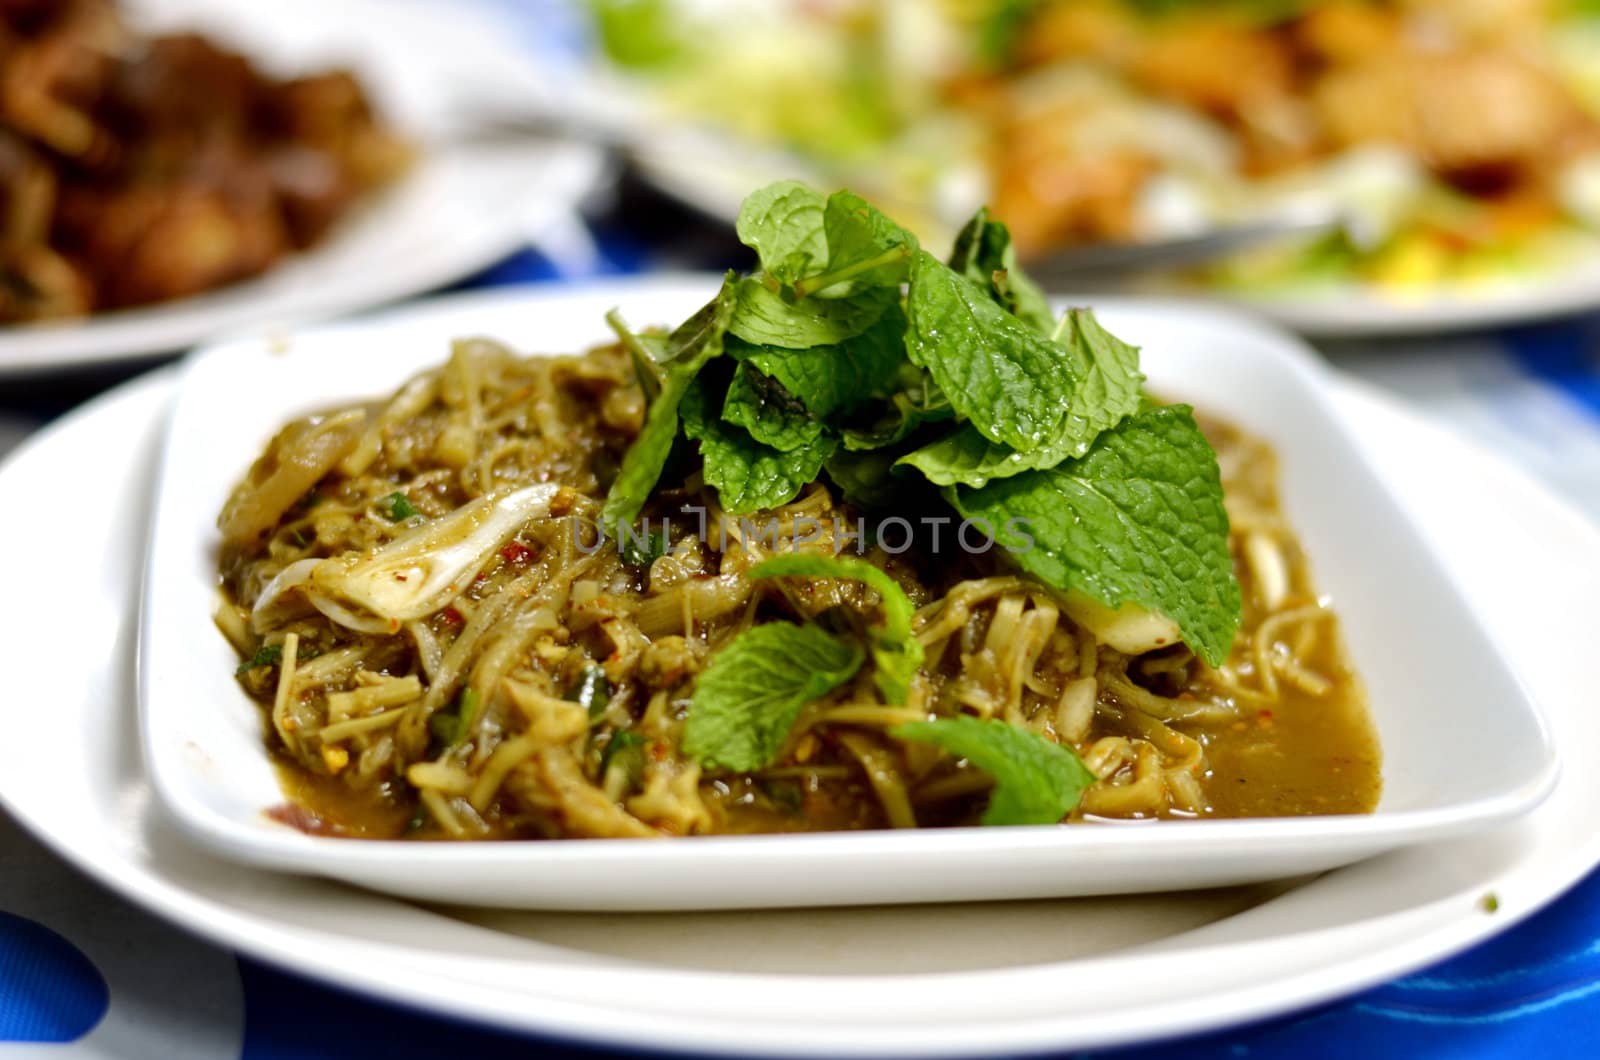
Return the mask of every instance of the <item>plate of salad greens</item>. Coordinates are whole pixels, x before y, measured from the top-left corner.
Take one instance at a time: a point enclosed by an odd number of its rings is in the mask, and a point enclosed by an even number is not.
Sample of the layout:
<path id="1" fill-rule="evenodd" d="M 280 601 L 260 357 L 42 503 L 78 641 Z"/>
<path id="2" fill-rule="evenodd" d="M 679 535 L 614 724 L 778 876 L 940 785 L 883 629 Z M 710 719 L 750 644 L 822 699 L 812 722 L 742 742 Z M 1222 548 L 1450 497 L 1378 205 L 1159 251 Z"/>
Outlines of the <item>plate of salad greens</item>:
<path id="1" fill-rule="evenodd" d="M 1464 329 L 1575 312 L 1594 307 L 1600 258 L 1600 19 L 1582 2 L 1526 5 L 1492 15 L 1476 5 L 1342 4 L 1328 0 L 1185 2 L 1039 0 L 966 4 L 744 4 L 711 0 L 589 2 L 602 92 L 642 115 L 637 155 L 644 173 L 667 191 L 730 223 L 751 183 L 791 176 L 852 186 L 937 245 L 944 243 L 979 204 L 988 203 L 1010 225 L 1024 263 L 1087 244 L 1161 241 L 1271 219 L 1334 217 L 1334 227 L 1258 246 L 1197 268 L 1150 277 L 1116 277 L 1115 284 L 1237 301 L 1299 331 L 1323 335 Z M 680 151 L 666 129 L 712 130 L 721 143 L 712 150 Z M 805 171 L 778 171 L 768 165 L 775 147 L 798 159 Z"/>
<path id="2" fill-rule="evenodd" d="M 222 857 L 434 901 L 529 908 L 690 909 L 1002 899 L 1215 887 L 1321 871 L 1410 843 L 1458 835 L 1532 810 L 1555 782 L 1555 759 L 1539 716 L 1454 584 L 1342 427 L 1320 364 L 1290 338 L 1221 310 L 1158 302 L 1051 305 L 1016 267 L 1006 226 L 979 211 L 942 256 L 856 195 L 780 182 L 749 195 L 737 228 L 761 261 L 758 271 L 454 299 L 275 339 L 244 339 L 197 354 L 184 375 L 160 475 L 141 624 L 140 698 L 145 757 L 157 793 L 188 836 Z M 239 377 L 256 380 L 248 407 L 233 400 Z"/>

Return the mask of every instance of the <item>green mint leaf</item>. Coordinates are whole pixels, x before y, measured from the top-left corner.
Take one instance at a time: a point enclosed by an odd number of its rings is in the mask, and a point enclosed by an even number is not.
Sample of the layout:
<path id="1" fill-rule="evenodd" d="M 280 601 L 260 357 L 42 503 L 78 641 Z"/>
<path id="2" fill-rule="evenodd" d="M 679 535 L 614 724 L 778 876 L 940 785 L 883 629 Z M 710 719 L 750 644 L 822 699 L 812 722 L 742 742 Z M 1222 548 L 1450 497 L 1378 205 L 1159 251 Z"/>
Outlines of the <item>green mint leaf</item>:
<path id="1" fill-rule="evenodd" d="M 893 473 L 896 457 L 893 452 L 880 450 L 858 452 L 841 449 L 834 452 L 824 463 L 824 469 L 847 502 L 867 509 L 880 509 L 892 507 L 903 496 L 904 482 Z"/>
<path id="2" fill-rule="evenodd" d="M 823 436 L 825 425 L 807 411 L 806 407 L 779 382 L 764 374 L 747 362 L 739 365 L 730 383 L 723 405 L 722 419 L 746 429 L 755 440 L 778 450 L 788 452 L 815 445 Z"/>
<path id="3" fill-rule="evenodd" d="M 728 328 L 731 333 L 753 345 L 767 345 L 798 349 L 838 344 L 861 334 L 882 316 L 889 305 L 898 300 L 898 291 L 889 287 L 869 288 L 844 298 L 809 297 L 801 298 L 770 289 L 756 277 L 746 277 L 737 284 L 737 301 Z"/>
<path id="4" fill-rule="evenodd" d="M 664 363 L 681 363 L 693 366 L 696 370 L 708 360 L 721 354 L 731 318 L 737 307 L 739 276 L 730 270 L 725 276 L 717 295 L 688 318 L 668 335 L 657 359 Z"/>
<path id="5" fill-rule="evenodd" d="M 660 364 L 665 358 L 667 347 L 667 338 L 661 334 L 634 333 L 627 326 L 619 311 L 614 308 L 605 315 L 606 322 L 617 336 L 620 343 L 628 352 L 633 363 L 638 380 L 647 402 L 653 402 L 660 393 L 663 374 Z"/>
<path id="6" fill-rule="evenodd" d="M 956 237 L 949 263 L 952 269 L 984 287 L 998 304 L 1042 334 L 1054 334 L 1055 319 L 1045 295 L 1019 267 L 1009 231 L 1004 224 L 991 218 L 986 208 L 981 208 Z"/>
<path id="7" fill-rule="evenodd" d="M 809 276 L 796 285 L 797 292 L 812 293 L 848 281 L 855 291 L 874 286 L 898 286 L 905 281 L 910 257 L 919 248 L 916 238 L 859 196 L 842 189 L 827 199 L 824 217 L 825 238 L 828 252 L 827 268 L 824 274 Z"/>
<path id="8" fill-rule="evenodd" d="M 927 369 L 958 412 L 988 439 L 1026 453 L 1055 444 L 1073 428 L 1065 399 L 1075 391 L 1082 375 L 1061 346 L 1035 331 L 993 302 L 984 290 L 923 251 L 913 261 L 908 302 L 907 355 L 912 362 Z"/>
<path id="9" fill-rule="evenodd" d="M 991 775 L 995 783 L 981 823 L 987 826 L 1041 825 L 1059 823 L 1076 807 L 1084 792 L 1096 782 L 1097 778 L 1073 751 L 1032 732 L 998 719 L 984 720 L 968 716 L 901 724 L 889 730 L 896 739 L 931 743 Z"/>
<path id="10" fill-rule="evenodd" d="M 821 194 L 799 181 L 782 181 L 757 190 L 746 197 L 739 212 L 736 229 L 740 241 L 757 252 L 764 271 L 784 284 L 792 284 L 806 274 L 827 267 L 829 246 L 824 226 L 824 214 L 827 203 Z"/>
<path id="11" fill-rule="evenodd" d="M 815 480 L 823 463 L 836 447 L 835 439 L 824 436 L 812 444 L 786 453 L 757 442 L 746 430 L 723 421 L 709 407 L 703 386 L 691 386 L 680 405 L 685 433 L 700 444 L 705 482 L 717 489 L 722 507 L 732 515 L 783 505 L 794 498 L 805 486 Z"/>
<path id="12" fill-rule="evenodd" d="M 263 644 L 251 657 L 240 664 L 236 669 L 236 676 L 241 676 L 251 670 L 262 667 L 275 666 L 280 663 L 282 654 L 282 646 L 275 644 Z"/>
<path id="13" fill-rule="evenodd" d="M 1065 349 L 1063 363 L 1078 382 L 1064 397 L 1065 426 L 1049 443 L 1025 452 L 990 440 L 970 423 L 950 435 L 905 456 L 904 462 L 919 469 L 931 481 L 939 485 L 961 484 L 979 488 L 996 479 L 1054 466 L 1065 459 L 1083 456 L 1097 436 L 1140 408 L 1142 375 L 1138 368 L 1139 350 L 1107 333 L 1089 309 L 1071 309 L 1059 326 Z"/>
<path id="14" fill-rule="evenodd" d="M 946 493 L 964 518 L 985 518 L 999 532 L 1017 564 L 1059 590 L 1076 589 L 1112 609 L 1129 602 L 1165 616 L 1177 625 L 1184 640 L 1213 667 L 1225 661 L 1240 621 L 1240 594 L 1228 545 L 1228 521 L 1215 454 L 1196 425 L 1189 407 L 1178 405 L 1142 412 L 1104 433 L 1084 457 L 991 483 L 982 489 L 954 488 Z M 1022 519 L 1028 541 L 1008 530 Z"/>
<path id="15" fill-rule="evenodd" d="M 880 595 L 884 616 L 883 625 L 873 631 L 874 681 L 886 703 L 898 705 L 905 702 L 912 680 L 923 661 L 922 645 L 913 637 L 911 625 L 915 607 L 899 584 L 883 570 L 866 561 L 845 557 L 795 553 L 773 557 L 759 564 L 748 572 L 751 578 L 782 577 L 818 577 L 850 579 L 862 582 Z"/>
<path id="16" fill-rule="evenodd" d="M 679 404 L 705 362 L 722 355 L 727 324 L 736 304 L 735 279 L 730 272 L 717 296 L 670 336 L 666 350 L 672 362 L 658 394 L 648 408 L 643 428 L 627 451 L 618 474 L 609 491 L 600 517 L 607 536 L 615 535 L 617 526 L 634 523 L 661 475 L 679 431 Z"/>
<path id="17" fill-rule="evenodd" d="M 409 501 L 403 492 L 395 491 L 378 502 L 380 509 L 387 519 L 392 522 L 401 522 L 418 514 L 417 510 Z"/>
<path id="18" fill-rule="evenodd" d="M 860 646 L 830 635 L 818 627 L 777 622 L 754 627 L 740 634 L 713 657 L 710 666 L 697 678 L 684 730 L 683 751 L 706 766 L 747 772 L 768 766 L 780 752 L 802 707 L 852 678 L 865 658 Z"/>
<path id="19" fill-rule="evenodd" d="M 899 371 L 905 363 L 904 338 L 906 320 L 898 304 L 891 302 L 879 318 L 860 334 L 840 343 L 793 349 L 771 345 L 753 345 L 733 336 L 728 340 L 729 356 L 750 363 L 782 384 L 785 389 L 801 401 L 812 415 L 824 419 L 850 410 L 864 402 L 889 396 L 897 389 Z"/>
<path id="20" fill-rule="evenodd" d="M 889 405 L 876 421 L 865 427 L 844 429 L 841 434 L 844 447 L 856 451 L 867 451 L 898 445 L 925 423 L 941 422 L 953 418 L 956 413 L 949 400 L 924 371 L 923 377 L 893 396 Z"/>

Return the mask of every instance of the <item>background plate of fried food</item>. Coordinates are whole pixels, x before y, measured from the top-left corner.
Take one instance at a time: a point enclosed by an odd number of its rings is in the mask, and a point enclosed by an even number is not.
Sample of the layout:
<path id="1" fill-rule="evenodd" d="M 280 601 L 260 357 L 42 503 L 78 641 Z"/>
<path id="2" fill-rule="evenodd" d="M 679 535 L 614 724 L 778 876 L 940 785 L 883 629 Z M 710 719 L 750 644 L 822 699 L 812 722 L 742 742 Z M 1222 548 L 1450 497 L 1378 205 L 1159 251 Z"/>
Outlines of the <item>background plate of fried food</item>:
<path id="1" fill-rule="evenodd" d="M 1264 220 L 1322 218 L 1331 224 L 1158 276 L 1082 274 L 1065 288 L 1141 284 L 1238 301 L 1300 331 L 1322 335 L 1447 330 L 1540 318 L 1594 307 L 1600 264 L 1600 21 L 1579 3 L 1300 0 L 1292 3 L 1072 0 L 1034 3 L 769 5 L 728 18 L 739 2 L 679 0 L 647 5 L 657 18 L 600 18 L 601 94 L 628 97 L 659 126 L 639 133 L 642 170 L 670 193 L 730 221 L 746 187 L 770 177 L 753 145 L 785 148 L 813 167 L 824 184 L 846 183 L 920 229 L 934 242 L 983 202 L 1011 224 L 1025 263 L 1096 244 L 1158 242 Z M 716 153 L 679 151 L 659 127 L 660 115 L 720 132 Z"/>
<path id="2" fill-rule="evenodd" d="M 0 90 L 0 164 L 6 175 L 0 302 L 0 374 L 20 374 L 176 351 L 230 330 L 361 308 L 448 283 L 549 232 L 593 182 L 600 159 L 592 149 L 572 144 L 452 142 L 442 101 L 465 86 L 484 99 L 512 87 L 538 93 L 539 73 L 484 24 L 434 5 L 377 3 L 256 5 L 232 0 L 75 0 L 71 3 L 11 5 L 4 22 L 5 74 Z"/>

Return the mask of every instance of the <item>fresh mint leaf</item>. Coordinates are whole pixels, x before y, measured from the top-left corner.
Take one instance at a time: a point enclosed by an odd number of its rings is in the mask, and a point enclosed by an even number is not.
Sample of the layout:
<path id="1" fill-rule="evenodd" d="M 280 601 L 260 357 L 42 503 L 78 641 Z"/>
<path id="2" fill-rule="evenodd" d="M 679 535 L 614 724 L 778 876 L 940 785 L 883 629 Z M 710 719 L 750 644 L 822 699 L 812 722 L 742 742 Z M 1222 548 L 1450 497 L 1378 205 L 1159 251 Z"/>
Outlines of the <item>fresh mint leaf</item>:
<path id="1" fill-rule="evenodd" d="M 860 334 L 836 344 L 821 345 L 803 349 L 793 349 L 772 345 L 753 345 L 735 337 L 729 339 L 728 352 L 733 358 L 750 363 L 782 384 L 785 389 L 801 401 L 812 415 L 824 419 L 851 409 L 868 400 L 884 398 L 896 391 L 899 371 L 905 363 L 904 338 L 906 322 L 899 305 L 891 302 L 878 319 Z"/>
<path id="2" fill-rule="evenodd" d="M 896 457 L 893 452 L 881 450 L 859 452 L 842 449 L 836 451 L 824 462 L 824 469 L 847 502 L 868 509 L 891 508 L 903 493 L 904 485 L 893 473 Z"/>
<path id="3" fill-rule="evenodd" d="M 860 646 L 831 635 L 816 626 L 774 622 L 753 627 L 740 634 L 713 657 L 710 666 L 697 678 L 684 730 L 683 750 L 703 765 L 749 772 L 769 765 L 780 752 L 802 707 L 852 678 L 865 658 Z"/>
<path id="4" fill-rule="evenodd" d="M 1052 442 L 1026 453 L 988 440 L 970 423 L 950 435 L 907 455 L 902 462 L 918 468 L 931 481 L 939 485 L 961 484 L 978 488 L 995 479 L 1054 466 L 1065 459 L 1082 456 L 1100 433 L 1141 408 L 1139 350 L 1107 333 L 1089 309 L 1069 309 L 1059 326 L 1065 349 L 1064 362 L 1078 382 L 1064 400 L 1066 427 Z"/>
<path id="5" fill-rule="evenodd" d="M 874 630 L 872 650 L 876 669 L 874 680 L 885 702 L 897 705 L 905 703 L 912 680 L 923 661 L 923 647 L 912 634 L 911 625 L 915 607 L 900 585 L 883 570 L 864 560 L 815 554 L 794 553 L 772 557 L 751 569 L 748 576 L 758 579 L 769 577 L 826 577 L 861 581 L 880 596 L 884 617 L 882 626 Z"/>
<path id="6" fill-rule="evenodd" d="M 1053 334 L 1055 327 L 1055 319 L 1045 295 L 1019 267 L 1009 231 L 1004 224 L 990 217 L 986 208 L 981 208 L 956 237 L 949 263 L 951 268 L 990 292 L 992 298 L 1005 309 L 1042 334 Z"/>
<path id="7" fill-rule="evenodd" d="M 783 283 L 791 285 L 805 275 L 828 267 L 829 245 L 824 225 L 824 214 L 828 204 L 821 194 L 799 181 L 782 181 L 757 190 L 744 199 L 735 227 L 740 241 L 757 252 L 763 271 Z"/>
<path id="8" fill-rule="evenodd" d="M 984 518 L 997 529 L 1022 519 L 1029 540 L 1004 540 L 1018 565 L 1059 589 L 1076 589 L 1112 609 L 1129 601 L 1175 622 L 1186 642 L 1213 667 L 1225 661 L 1240 620 L 1240 594 L 1228 546 L 1228 525 L 1216 457 L 1185 405 L 1143 411 L 1103 434 L 1083 458 L 997 481 L 981 489 L 954 488 L 946 493 L 964 518 Z"/>
<path id="9" fill-rule="evenodd" d="M 844 447 L 855 451 L 868 451 L 898 445 L 925 423 L 941 422 L 953 418 L 956 413 L 949 400 L 925 371 L 921 371 L 921 376 L 892 397 L 888 406 L 876 420 L 867 426 L 846 429 L 841 432 Z"/>
<path id="10" fill-rule="evenodd" d="M 898 291 L 889 287 L 869 288 L 846 297 L 797 297 L 788 292 L 771 290 L 756 277 L 746 277 L 737 284 L 737 301 L 727 330 L 736 336 L 756 346 L 767 345 L 796 349 L 839 344 L 859 335 L 870 327 L 898 297 Z"/>
<path id="11" fill-rule="evenodd" d="M 638 380 L 647 402 L 653 402 L 660 392 L 664 373 L 659 363 L 665 359 L 667 344 L 666 337 L 660 334 L 636 333 L 630 330 L 618 310 L 614 308 L 607 313 L 605 319 L 632 360 Z"/>
<path id="12" fill-rule="evenodd" d="M 832 453 L 837 443 L 825 435 L 814 443 L 786 453 L 757 442 L 746 430 L 723 421 L 709 407 L 703 386 L 691 386 L 680 405 L 685 433 L 700 444 L 705 482 L 717 489 L 722 507 L 732 515 L 778 506 L 792 500 L 806 485 L 815 480 L 825 459 Z"/>
<path id="13" fill-rule="evenodd" d="M 908 304 L 907 355 L 912 362 L 927 369 L 954 406 L 984 437 L 1024 453 L 1055 445 L 1079 426 L 1069 416 L 1069 397 L 1077 388 L 1082 375 L 1062 346 L 1035 331 L 992 301 L 984 290 L 923 251 L 913 259 Z"/>
<path id="14" fill-rule="evenodd" d="M 724 400 L 722 419 L 746 429 L 756 441 L 781 451 L 790 452 L 817 444 L 823 436 L 825 425 L 807 411 L 806 407 L 779 382 L 764 374 L 748 363 L 738 365 Z"/>
<path id="15" fill-rule="evenodd" d="M 601 514 L 602 525 L 608 535 L 615 535 L 618 525 L 634 523 L 658 480 L 679 432 L 679 405 L 703 365 L 722 354 L 727 326 L 736 304 L 735 276 L 730 272 L 717 296 L 669 336 L 667 351 L 671 364 L 661 385 L 660 392 L 650 404 L 642 430 L 626 452 L 619 472 L 610 489 Z"/>
<path id="16" fill-rule="evenodd" d="M 1071 749 L 1059 745 L 1040 735 L 998 719 L 982 720 L 968 715 L 951 718 L 908 723 L 893 727 L 889 733 L 897 739 L 935 744 L 953 756 L 964 759 L 991 776 L 995 783 L 981 823 L 987 826 L 1042 825 L 1060 823 L 1078 804 L 1084 792 L 1096 782 L 1096 776 Z"/>
<path id="17" fill-rule="evenodd" d="M 897 287 L 905 281 L 911 255 L 919 248 L 916 238 L 859 196 L 844 189 L 827 198 L 824 216 L 825 237 L 828 253 L 827 267 L 824 273 L 807 277 L 795 284 L 796 294 L 810 294 L 847 281 L 856 292 L 868 287 L 890 285 Z"/>

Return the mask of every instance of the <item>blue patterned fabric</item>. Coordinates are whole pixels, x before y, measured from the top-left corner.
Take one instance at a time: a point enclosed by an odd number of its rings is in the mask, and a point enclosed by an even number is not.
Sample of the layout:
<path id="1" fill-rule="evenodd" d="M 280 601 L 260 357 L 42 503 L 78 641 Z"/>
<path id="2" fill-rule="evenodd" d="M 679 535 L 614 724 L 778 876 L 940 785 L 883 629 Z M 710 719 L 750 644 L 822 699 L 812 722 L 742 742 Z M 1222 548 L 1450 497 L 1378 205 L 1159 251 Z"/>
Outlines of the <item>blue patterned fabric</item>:
<path id="1" fill-rule="evenodd" d="M 38 922 L 0 911 L 0 1042 L 68 1042 L 84 1036 L 101 1020 L 108 1007 L 109 991 L 93 963 L 70 941 Z"/>

